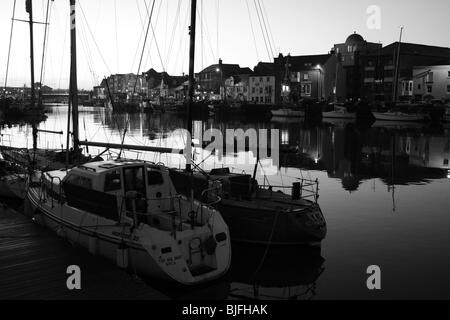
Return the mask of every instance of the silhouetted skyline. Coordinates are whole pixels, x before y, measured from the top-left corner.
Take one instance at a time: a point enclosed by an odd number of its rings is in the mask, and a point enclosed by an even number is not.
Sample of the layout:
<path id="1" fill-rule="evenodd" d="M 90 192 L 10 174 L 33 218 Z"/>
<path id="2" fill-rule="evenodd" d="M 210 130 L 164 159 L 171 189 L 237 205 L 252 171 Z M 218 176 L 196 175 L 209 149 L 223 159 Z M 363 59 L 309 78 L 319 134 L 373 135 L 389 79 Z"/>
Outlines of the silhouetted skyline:
<path id="1" fill-rule="evenodd" d="M 214 0 L 210 1 L 198 0 L 196 72 L 222 58 L 225 63 L 235 63 L 252 68 L 260 61 L 268 61 L 279 53 L 288 54 L 321 54 L 329 52 L 334 43 L 343 43 L 347 36 L 355 31 L 371 42 L 380 42 L 386 45 L 398 40 L 400 25 L 405 27 L 402 41 L 449 47 L 450 42 L 446 33 L 450 25 L 447 14 L 450 10 L 449 0 L 435 0 L 427 2 L 401 0 L 395 1 L 382 0 L 377 2 L 349 0 L 342 2 L 331 1 L 265 0 Z M 79 88 L 89 89 L 98 84 L 104 76 L 113 73 L 137 73 L 142 48 L 146 14 L 145 1 L 103 0 L 79 0 L 77 10 Z M 180 74 L 188 71 L 188 25 L 190 0 L 156 0 L 152 21 L 157 40 L 156 46 L 151 29 L 140 72 L 153 68 L 159 71 L 165 70 L 172 74 Z M 44 83 L 54 88 L 68 88 L 69 70 L 69 0 L 53 2 Z M 22 22 L 16 22 L 14 28 L 10 69 L 8 84 L 14 86 L 29 84 L 29 44 L 28 25 Z M 13 0 L 0 2 L 0 17 L 1 29 L 0 40 L 3 44 L 0 54 L 0 86 L 4 85 Z M 39 79 L 43 34 L 43 25 L 35 25 L 36 80 Z M 367 25 L 368 15 L 367 8 L 371 5 L 377 5 L 381 10 L 381 29 L 370 29 Z M 34 1 L 35 21 L 45 21 L 45 1 Z M 16 18 L 27 20 L 28 16 L 25 10 L 25 0 L 17 0 Z M 260 23 L 257 8 L 263 12 L 266 24 Z M 267 30 L 270 40 L 264 40 L 262 30 Z M 147 0 L 146 5 L 151 8 L 153 1 Z"/>

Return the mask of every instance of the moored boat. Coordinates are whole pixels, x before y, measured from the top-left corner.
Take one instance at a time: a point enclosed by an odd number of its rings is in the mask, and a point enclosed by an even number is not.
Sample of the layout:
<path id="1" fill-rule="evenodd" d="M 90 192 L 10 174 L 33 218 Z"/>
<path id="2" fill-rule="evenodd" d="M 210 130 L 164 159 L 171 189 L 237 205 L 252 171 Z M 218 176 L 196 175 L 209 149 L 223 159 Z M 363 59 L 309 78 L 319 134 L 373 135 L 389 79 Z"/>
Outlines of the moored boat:
<path id="1" fill-rule="evenodd" d="M 271 110 L 271 113 L 272 117 L 299 117 L 297 118 L 305 117 L 305 111 L 303 110 L 296 110 L 288 108 L 281 108 L 283 109 Z"/>
<path id="2" fill-rule="evenodd" d="M 356 113 L 354 112 L 349 112 L 345 106 L 341 106 L 335 105 L 334 110 L 322 113 L 322 117 L 325 119 L 326 118 L 339 119 L 356 119 Z"/>
<path id="3" fill-rule="evenodd" d="M 193 187 L 197 199 L 205 199 L 212 191 L 205 192 L 205 190 L 215 190 L 211 196 L 217 195 L 222 199 L 216 205 L 229 227 L 232 240 L 245 243 L 280 245 L 317 245 L 326 237 L 326 223 L 317 201 L 318 195 L 318 182 L 303 179 L 293 185 L 292 190 L 292 195 L 288 195 L 280 191 L 274 191 L 274 186 L 261 186 L 249 175 L 238 173 L 233 173 L 227 168 L 222 168 L 203 173 L 197 171 L 193 173 Z M 186 171 L 177 169 L 170 169 L 170 173 L 175 186 L 179 193 L 189 194 L 188 181 L 191 176 Z M 221 183 L 221 188 L 213 188 L 216 182 Z"/>
<path id="4" fill-rule="evenodd" d="M 173 185 L 166 167 L 141 161 L 121 160 L 88 163 L 74 168 L 68 171 L 61 170 L 35 174 L 26 195 L 30 203 L 30 214 L 39 222 L 75 244 L 88 249 L 92 254 L 96 254 L 116 262 L 119 267 L 128 268 L 145 277 L 172 280 L 185 285 L 193 285 L 212 280 L 225 274 L 230 266 L 231 256 L 230 239 L 228 229 L 219 212 L 211 207 L 178 194 Z"/>
<path id="5" fill-rule="evenodd" d="M 426 116 L 424 114 L 412 113 L 413 114 L 396 111 L 392 111 L 390 112 L 373 112 L 373 114 L 377 121 L 400 121 L 415 122 L 424 121 L 426 120 Z"/>

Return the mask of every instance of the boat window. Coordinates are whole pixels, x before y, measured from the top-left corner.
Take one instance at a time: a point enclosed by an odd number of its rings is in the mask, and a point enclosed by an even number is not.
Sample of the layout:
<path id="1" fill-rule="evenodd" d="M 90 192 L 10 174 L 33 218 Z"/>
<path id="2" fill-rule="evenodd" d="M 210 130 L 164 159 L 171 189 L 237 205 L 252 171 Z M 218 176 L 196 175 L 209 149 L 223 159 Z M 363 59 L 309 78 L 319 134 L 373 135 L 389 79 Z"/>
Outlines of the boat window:
<path id="1" fill-rule="evenodd" d="M 148 184 L 149 186 L 156 185 L 160 185 L 164 183 L 164 180 L 162 175 L 159 171 L 148 168 L 147 171 L 147 176 Z"/>
<path id="2" fill-rule="evenodd" d="M 105 179 L 104 191 L 107 192 L 121 190 L 121 178 L 119 169 L 106 174 Z"/>
<path id="3" fill-rule="evenodd" d="M 138 191 L 145 190 L 144 179 L 143 171 L 144 167 L 136 167 L 132 168 L 128 168 L 124 169 L 125 183 L 125 191 Z"/>
<path id="4" fill-rule="evenodd" d="M 69 175 L 66 182 L 69 184 L 80 187 L 86 189 L 92 189 L 92 180 L 89 178 L 73 174 L 71 175 Z"/>

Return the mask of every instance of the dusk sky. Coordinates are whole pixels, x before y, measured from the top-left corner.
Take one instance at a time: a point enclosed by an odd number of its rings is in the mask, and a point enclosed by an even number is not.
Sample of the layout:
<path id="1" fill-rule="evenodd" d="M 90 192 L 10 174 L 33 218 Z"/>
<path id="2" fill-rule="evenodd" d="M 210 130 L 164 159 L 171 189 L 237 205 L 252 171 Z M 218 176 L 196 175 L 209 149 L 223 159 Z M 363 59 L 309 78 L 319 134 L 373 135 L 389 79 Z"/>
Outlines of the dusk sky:
<path id="1" fill-rule="evenodd" d="M 380 42 L 386 45 L 398 40 L 400 27 L 404 25 L 403 41 L 408 42 L 450 47 L 450 21 L 448 17 L 450 10 L 450 0 L 413 1 L 409 0 L 345 0 L 341 1 L 329 0 L 304 1 L 296 0 L 258 0 L 235 0 L 198 0 L 196 72 L 222 58 L 225 63 L 235 63 L 252 68 L 260 61 L 269 61 L 270 56 L 280 53 L 297 55 L 327 53 L 335 43 L 343 43 L 347 36 L 355 31 L 361 34 L 367 41 Z M 137 73 L 143 42 L 143 30 L 146 26 L 146 5 L 150 8 L 154 0 L 107 0 L 79 0 L 77 8 L 78 48 L 78 66 L 79 88 L 89 89 L 98 84 L 104 76 L 113 73 Z M 159 71 L 165 70 L 172 74 L 181 74 L 188 71 L 188 50 L 189 0 L 156 0 L 152 22 L 157 42 L 150 31 L 140 73 L 152 67 Z M 55 0 L 52 6 L 44 83 L 54 88 L 67 88 L 69 76 L 69 0 Z M 15 22 L 14 27 L 8 86 L 22 86 L 29 83 L 29 29 L 27 23 Z M 0 0 L 0 85 L 4 86 L 12 14 L 14 0 Z M 35 25 L 36 82 L 39 80 L 44 26 Z M 367 25 L 368 15 L 367 10 L 372 4 L 381 8 L 381 29 L 370 29 Z M 255 2 L 264 15 L 272 49 L 267 50 L 259 22 Z M 47 0 L 33 0 L 35 21 L 44 21 Z M 25 0 L 17 0 L 16 18 L 29 19 L 25 9 Z"/>

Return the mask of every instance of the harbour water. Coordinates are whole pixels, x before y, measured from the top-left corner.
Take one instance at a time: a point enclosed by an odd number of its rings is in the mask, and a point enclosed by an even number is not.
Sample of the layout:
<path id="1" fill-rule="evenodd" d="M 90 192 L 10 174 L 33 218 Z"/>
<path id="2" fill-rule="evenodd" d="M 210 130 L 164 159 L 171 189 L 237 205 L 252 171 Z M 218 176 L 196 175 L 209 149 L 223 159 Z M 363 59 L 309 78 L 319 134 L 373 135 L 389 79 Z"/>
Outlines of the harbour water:
<path id="1" fill-rule="evenodd" d="M 275 174 L 265 175 L 260 169 L 257 176 L 260 183 L 290 186 L 297 178 L 304 177 L 319 181 L 319 203 L 328 225 L 328 234 L 319 249 L 293 247 L 273 248 L 233 244 L 233 261 L 229 274 L 219 281 L 198 288 L 182 289 L 148 280 L 148 284 L 172 298 L 235 299 L 243 298 L 354 299 L 368 298 L 401 299 L 437 299 L 450 297 L 450 255 L 447 250 L 450 240 L 450 166 L 450 130 L 443 128 L 431 128 L 417 124 L 391 125 L 376 123 L 371 127 L 359 127 L 352 123 L 340 122 L 306 125 L 299 120 L 257 121 L 230 118 L 198 120 L 194 124 L 194 136 L 210 128 L 216 128 L 223 132 L 227 129 L 279 129 L 281 150 Z M 184 136 L 174 130 L 185 127 L 185 118 L 175 114 L 148 114 L 116 115 L 104 109 L 81 108 L 79 119 L 81 140 L 121 143 L 123 131 L 127 128 L 125 144 L 164 146 L 175 148 L 184 146 Z M 231 163 L 234 170 L 253 172 L 254 163 L 240 164 L 240 157 L 256 158 L 253 154 L 244 150 L 233 150 L 222 157 L 210 156 L 198 148 L 194 156 L 204 169 Z M 3 144 L 18 147 L 32 147 L 32 130 L 29 124 L 2 125 L 1 131 Z M 184 156 L 139 152 L 125 152 L 124 156 L 160 162 L 173 167 L 184 167 Z M 67 107 L 53 107 L 46 121 L 39 124 L 40 129 L 66 132 Z M 38 147 L 58 149 L 64 147 L 66 139 L 64 135 L 39 133 Z M 381 291 L 369 291 L 366 285 L 367 275 L 366 268 L 377 264 L 381 269 Z M 98 154 L 101 150 L 90 148 L 90 154 Z"/>

